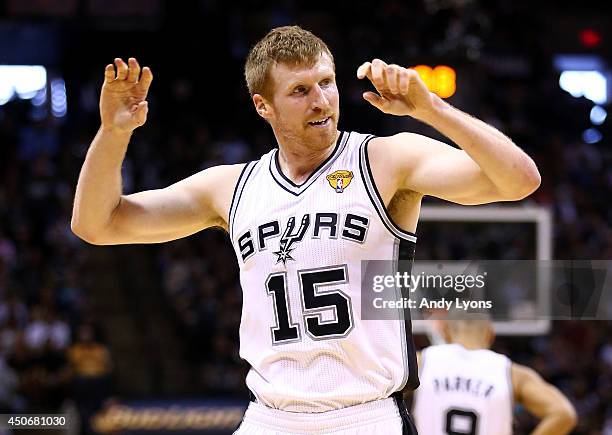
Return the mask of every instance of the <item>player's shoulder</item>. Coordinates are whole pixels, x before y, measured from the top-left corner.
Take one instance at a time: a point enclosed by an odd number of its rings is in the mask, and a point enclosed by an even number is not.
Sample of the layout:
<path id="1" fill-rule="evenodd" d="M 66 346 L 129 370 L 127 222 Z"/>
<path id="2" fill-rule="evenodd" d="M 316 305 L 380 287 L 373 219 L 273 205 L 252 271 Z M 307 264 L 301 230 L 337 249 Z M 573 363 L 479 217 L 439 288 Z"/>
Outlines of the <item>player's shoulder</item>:
<path id="1" fill-rule="evenodd" d="M 396 134 L 388 136 L 375 136 L 369 141 L 368 148 L 368 152 L 373 158 L 382 157 L 387 157 L 391 159 L 402 157 L 413 158 L 417 156 L 420 150 L 422 151 L 424 143 L 431 139 L 418 133 L 406 132 L 401 132 Z"/>
<path id="2" fill-rule="evenodd" d="M 456 343 L 448 343 L 444 344 L 439 344 L 427 347 L 422 351 L 431 357 L 446 358 L 452 355 L 460 355 L 466 358 L 481 359 L 496 359 L 506 361 L 510 361 L 507 356 L 488 349 L 467 349 L 461 345 Z"/>
<path id="3" fill-rule="evenodd" d="M 444 353 L 445 352 L 456 351 L 460 349 L 463 349 L 463 347 L 457 344 L 453 343 L 443 343 L 441 344 L 437 344 L 430 346 L 426 348 L 428 352 Z"/>
<path id="4" fill-rule="evenodd" d="M 252 171 L 255 162 L 249 162 L 245 163 L 210 166 L 176 184 L 182 186 L 196 198 L 211 200 L 215 202 L 221 201 L 221 204 L 225 204 L 227 199 L 231 199 L 233 193 L 241 179 L 245 178 L 247 172 Z"/>
<path id="5" fill-rule="evenodd" d="M 431 345 L 422 349 L 419 353 L 417 362 L 420 370 L 423 372 L 426 366 L 429 368 L 433 367 L 435 372 L 441 365 L 445 364 L 454 359 L 458 350 L 454 344 L 442 343 L 444 344 L 439 344 Z"/>
<path id="6" fill-rule="evenodd" d="M 244 178 L 246 170 L 253 165 L 253 162 L 244 163 L 212 166 L 204 169 L 181 182 L 185 187 L 185 191 L 198 201 L 206 204 L 214 209 L 223 220 L 224 222 L 228 222 L 231 204 L 234 193 L 241 179 Z"/>
<path id="7" fill-rule="evenodd" d="M 480 349 L 479 352 L 483 355 L 491 359 L 495 359 L 503 363 L 505 363 L 510 364 L 511 362 L 510 358 L 502 353 L 496 352 L 490 349 Z"/>
<path id="8" fill-rule="evenodd" d="M 541 377 L 538 372 L 530 367 L 511 361 L 511 369 L 510 369 L 512 380 L 514 384 L 518 385 L 529 380 L 536 380 L 540 381 Z"/>
<path id="9" fill-rule="evenodd" d="M 221 187 L 227 185 L 233 186 L 240 175 L 245 169 L 248 163 L 238 163 L 240 164 L 221 165 L 211 166 L 200 171 L 190 178 L 194 183 L 210 186 L 216 186 Z"/>
<path id="10" fill-rule="evenodd" d="M 427 357 L 428 359 L 437 358 L 444 358 L 452 354 L 459 353 L 462 348 L 455 344 L 451 344 L 448 343 L 444 344 L 437 344 L 426 347 L 422 351 L 423 358 Z"/>
<path id="11" fill-rule="evenodd" d="M 243 163 L 219 165 L 212 166 L 203 170 L 202 173 L 207 173 L 208 176 L 212 178 L 218 179 L 224 183 L 228 183 L 232 185 L 245 175 L 245 173 L 250 171 L 257 166 L 266 165 L 278 148 L 273 148 L 262 155 L 257 159 Z"/>
<path id="12" fill-rule="evenodd" d="M 413 169 L 418 163 L 424 152 L 427 148 L 427 141 L 432 139 L 416 133 L 406 132 L 402 132 L 389 136 L 375 136 L 368 141 L 366 152 L 368 159 L 373 166 L 380 166 L 382 172 L 388 175 L 403 176 L 408 171 Z"/>
<path id="13" fill-rule="evenodd" d="M 509 371 L 510 375 L 510 380 L 514 397 L 520 401 L 523 395 L 523 388 L 527 385 L 541 385 L 545 382 L 536 370 L 522 364 L 511 362 Z"/>
<path id="14" fill-rule="evenodd" d="M 243 163 L 220 165 L 212 166 L 206 169 L 205 170 L 218 175 L 224 175 L 228 176 L 235 175 L 237 176 L 249 163 L 248 161 Z"/>
<path id="15" fill-rule="evenodd" d="M 350 130 L 348 131 L 342 131 L 338 143 L 341 148 L 350 154 L 362 154 L 368 162 L 374 161 L 378 162 L 381 158 L 385 158 L 385 149 L 391 137 L 379 136 L 373 133 Z"/>

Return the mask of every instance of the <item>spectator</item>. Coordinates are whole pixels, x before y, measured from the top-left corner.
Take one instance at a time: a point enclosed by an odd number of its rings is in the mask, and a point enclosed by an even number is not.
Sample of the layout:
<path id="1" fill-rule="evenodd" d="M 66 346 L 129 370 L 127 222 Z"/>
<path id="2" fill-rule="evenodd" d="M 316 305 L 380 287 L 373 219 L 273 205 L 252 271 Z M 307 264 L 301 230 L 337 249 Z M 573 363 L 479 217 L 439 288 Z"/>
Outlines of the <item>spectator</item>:
<path id="1" fill-rule="evenodd" d="M 68 357 L 73 375 L 73 395 L 81 420 L 81 435 L 87 435 L 93 433 L 90 424 L 90 420 L 94 413 L 101 408 L 104 400 L 110 393 L 110 377 L 112 365 L 109 351 L 104 345 L 96 341 L 92 325 L 84 324 L 78 328 L 76 342 L 69 348 Z"/>

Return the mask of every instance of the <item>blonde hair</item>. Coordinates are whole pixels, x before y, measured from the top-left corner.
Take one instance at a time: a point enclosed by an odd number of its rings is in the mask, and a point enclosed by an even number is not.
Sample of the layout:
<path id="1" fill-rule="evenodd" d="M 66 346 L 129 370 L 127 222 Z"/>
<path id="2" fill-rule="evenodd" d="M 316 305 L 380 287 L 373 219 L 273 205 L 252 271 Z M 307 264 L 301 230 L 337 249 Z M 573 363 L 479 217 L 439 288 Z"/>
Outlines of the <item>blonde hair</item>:
<path id="1" fill-rule="evenodd" d="M 333 57 L 327 45 L 319 38 L 312 33 L 298 26 L 285 26 L 272 29 L 266 36 L 256 43 L 249 53 L 245 64 L 244 73 L 246 82 L 250 95 L 259 94 L 269 96 L 271 82 L 269 75 L 272 66 L 279 63 L 290 65 L 304 65 L 310 67 L 317 62 L 321 54 L 328 54 L 333 64 Z"/>

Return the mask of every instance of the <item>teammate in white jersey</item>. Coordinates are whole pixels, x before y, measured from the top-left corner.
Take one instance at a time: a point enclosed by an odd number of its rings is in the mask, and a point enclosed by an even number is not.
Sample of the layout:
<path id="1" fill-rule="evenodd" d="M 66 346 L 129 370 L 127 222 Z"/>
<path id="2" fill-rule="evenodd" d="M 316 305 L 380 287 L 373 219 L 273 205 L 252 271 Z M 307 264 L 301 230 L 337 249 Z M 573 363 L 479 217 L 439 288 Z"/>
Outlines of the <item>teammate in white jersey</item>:
<path id="1" fill-rule="evenodd" d="M 279 147 L 253 163 L 212 167 L 163 189 L 122 195 L 120 168 L 133 130 L 146 122 L 147 97 L 153 73 L 131 57 L 126 64 L 121 58 L 106 67 L 100 102 L 101 126 L 88 151 L 77 187 L 71 228 L 80 238 L 95 244 L 157 243 L 184 237 L 214 225 L 227 229 L 238 257 L 244 298 L 241 328 L 241 355 L 253 366 L 246 381 L 254 396 L 238 433 L 339 433 L 396 434 L 412 430 L 398 390 L 416 388 L 418 380 L 409 319 L 364 321 L 360 314 L 360 261 L 372 259 L 397 260 L 402 250 L 411 256 L 422 196 L 431 195 L 464 205 L 523 199 L 538 187 L 541 179 L 533 161 L 507 137 L 492 127 L 457 110 L 430 92 L 415 71 L 375 59 L 358 67 L 357 78 L 370 80 L 376 91 L 364 93 L 364 99 L 385 114 L 409 116 L 431 125 L 458 145 L 461 150 L 418 134 L 400 133 L 386 138 L 338 131 L 339 101 L 333 56 L 323 41 L 297 26 L 275 28 L 251 49 L 245 67 L 246 80 L 256 111 L 271 127 Z M 215 110 L 214 102 L 205 101 L 209 110 Z"/>
<path id="2" fill-rule="evenodd" d="M 494 338 L 491 321 L 484 319 L 470 319 L 466 316 L 445 322 L 444 334 L 448 344 L 434 345 L 423 350 L 419 355 L 419 373 L 421 383 L 414 396 L 414 416 L 419 433 L 430 435 L 512 435 L 513 406 L 515 402 L 520 404 L 529 412 L 541 420 L 532 433 L 538 435 L 563 435 L 569 433 L 576 424 L 576 414 L 572 405 L 558 389 L 546 382 L 532 369 L 513 362 L 505 356 L 488 349 Z"/>

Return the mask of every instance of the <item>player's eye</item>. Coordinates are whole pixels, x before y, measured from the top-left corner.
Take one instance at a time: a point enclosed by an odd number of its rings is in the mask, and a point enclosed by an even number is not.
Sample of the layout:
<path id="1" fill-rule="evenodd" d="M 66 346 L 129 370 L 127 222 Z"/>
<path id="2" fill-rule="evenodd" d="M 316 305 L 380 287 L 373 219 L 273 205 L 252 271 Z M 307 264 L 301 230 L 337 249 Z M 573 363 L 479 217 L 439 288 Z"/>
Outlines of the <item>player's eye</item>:
<path id="1" fill-rule="evenodd" d="M 304 93 L 306 90 L 307 89 L 303 86 L 299 86 L 294 89 L 293 93 L 296 94 Z"/>

